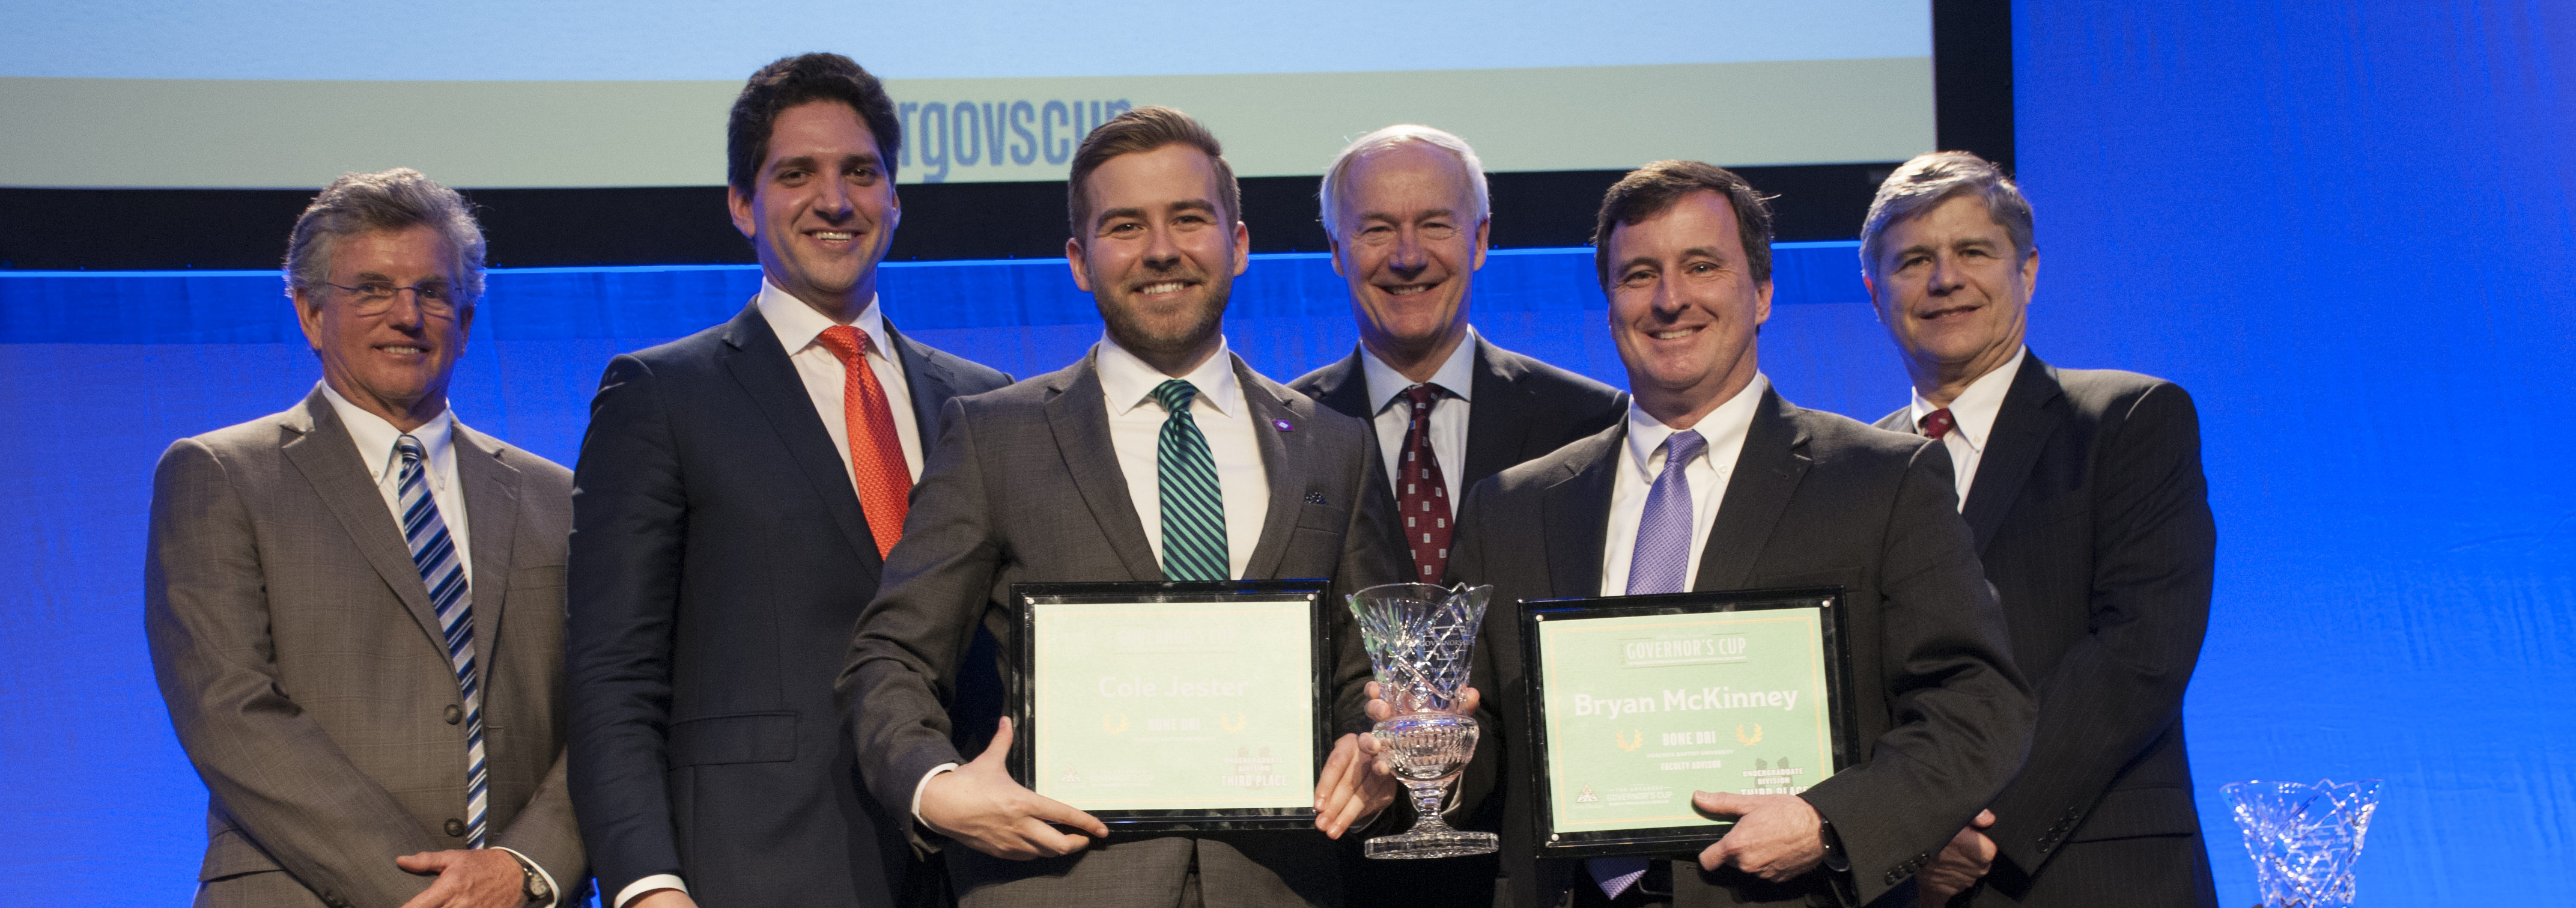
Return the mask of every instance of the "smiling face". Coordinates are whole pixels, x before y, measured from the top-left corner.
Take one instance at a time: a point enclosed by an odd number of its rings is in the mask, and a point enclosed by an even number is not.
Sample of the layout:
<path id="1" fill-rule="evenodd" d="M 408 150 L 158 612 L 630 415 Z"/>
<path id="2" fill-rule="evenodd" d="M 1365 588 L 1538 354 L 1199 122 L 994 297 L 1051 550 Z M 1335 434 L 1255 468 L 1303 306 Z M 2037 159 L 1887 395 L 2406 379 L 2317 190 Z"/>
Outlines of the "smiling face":
<path id="1" fill-rule="evenodd" d="M 1711 190 L 1687 194 L 1665 210 L 1634 224 L 1616 225 L 1607 241 L 1609 324 L 1639 406 L 1669 427 L 1686 429 L 1747 386 L 1758 371 L 1755 338 L 1757 327 L 1767 320 L 1773 288 L 1770 281 L 1752 279 L 1734 213 L 1724 196 Z"/>
<path id="2" fill-rule="evenodd" d="M 876 139 L 853 108 L 838 101 L 815 101 L 782 110 L 774 120 L 767 155 L 754 179 L 751 195 L 729 188 L 728 203 L 735 227 L 753 240 L 766 279 L 839 322 L 856 317 L 874 295 L 875 268 L 886 252 L 901 215 L 899 201 Z"/>
<path id="3" fill-rule="evenodd" d="M 1962 195 L 1942 202 L 1923 214 L 1889 226 L 1881 235 L 1879 259 L 1872 263 L 1871 289 L 1878 317 L 1907 356 L 1919 388 L 1933 375 L 1938 386 L 1961 385 L 2004 364 L 2021 348 L 2026 328 L 2027 309 L 2038 266 L 2036 252 L 2018 260 L 2008 232 L 1991 218 L 1982 199 Z"/>
<path id="4" fill-rule="evenodd" d="M 1219 209 L 1216 171 L 1207 155 L 1188 145 L 1174 144 L 1108 159 L 1088 175 L 1083 185 L 1092 222 L 1065 247 L 1077 284 L 1093 295 L 1112 338 L 1121 346 L 1171 375 L 1187 374 L 1216 349 L 1232 277 L 1243 272 L 1248 262 L 1248 230 Z"/>
<path id="5" fill-rule="evenodd" d="M 473 310 L 467 308 L 440 315 L 425 312 L 414 292 L 397 292 L 383 313 L 360 315 L 357 294 L 327 286 L 293 292 L 301 328 L 322 362 L 324 381 L 345 399 L 409 432 L 446 409 L 445 393 L 455 362 L 463 351 Z M 395 230 L 381 230 L 330 240 L 328 283 L 346 286 L 377 285 L 454 289 L 459 286 L 455 251 L 433 227 L 418 225 Z"/>
<path id="6" fill-rule="evenodd" d="M 1339 188 L 1342 223 L 1335 226 L 1331 257 L 1336 271 L 1347 280 L 1362 342 L 1379 358 L 1399 367 L 1418 361 L 1433 370 L 1465 335 L 1471 277 L 1485 260 L 1489 219 L 1478 217 L 1468 170 L 1454 155 L 1426 143 L 1408 142 L 1369 154 L 1351 163 Z"/>

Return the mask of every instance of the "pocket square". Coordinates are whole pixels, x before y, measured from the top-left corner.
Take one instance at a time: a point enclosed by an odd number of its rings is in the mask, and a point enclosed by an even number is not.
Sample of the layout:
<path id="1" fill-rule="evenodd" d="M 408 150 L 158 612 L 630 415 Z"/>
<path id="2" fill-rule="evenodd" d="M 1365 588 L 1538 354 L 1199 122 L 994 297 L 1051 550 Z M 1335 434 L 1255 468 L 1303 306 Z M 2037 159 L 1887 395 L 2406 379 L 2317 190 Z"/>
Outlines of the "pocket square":
<path id="1" fill-rule="evenodd" d="M 1303 499 L 1305 503 L 1317 505 L 1327 505 L 1328 503 L 1324 496 L 1319 493 L 1310 491 L 1305 494 Z"/>

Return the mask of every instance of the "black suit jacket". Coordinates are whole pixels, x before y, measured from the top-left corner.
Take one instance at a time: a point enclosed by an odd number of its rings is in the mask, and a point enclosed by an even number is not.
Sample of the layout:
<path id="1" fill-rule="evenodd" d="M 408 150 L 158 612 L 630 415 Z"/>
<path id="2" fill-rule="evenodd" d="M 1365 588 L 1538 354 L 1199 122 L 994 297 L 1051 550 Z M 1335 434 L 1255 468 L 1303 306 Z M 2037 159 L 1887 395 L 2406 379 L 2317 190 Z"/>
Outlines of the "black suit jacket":
<path id="1" fill-rule="evenodd" d="M 2181 703 L 2202 644 L 2211 596 L 2215 540 L 2193 401 L 2174 383 L 2125 371 L 2057 370 L 2031 354 L 2009 386 L 1963 512 L 2006 613 L 2015 657 L 2036 688 L 2040 712 L 2029 760 L 1992 806 L 1999 820 L 1988 832 L 2002 854 L 1988 887 L 2017 900 L 2034 892 L 2061 891 L 2095 905 L 2215 905 L 2183 739 Z M 1907 410 L 1881 419 L 1880 428 L 1913 432 Z M 2192 836 L 2187 848 L 2140 838 Z"/>
<path id="2" fill-rule="evenodd" d="M 1970 533 L 1958 517 L 1947 456 L 1923 439 L 1879 431 L 1837 415 L 1796 408 L 1767 391 L 1756 412 L 1704 549 L 1695 591 L 1835 585 L 1845 588 L 1850 665 L 1847 692 L 1864 758 L 1803 794 L 1835 829 L 1850 861 L 1848 874 L 1821 869 L 1779 886 L 1730 871 L 1708 875 L 1686 860 L 1673 864 L 1676 904 L 1808 903 L 1819 897 L 1866 904 L 1908 879 L 2004 785 L 2021 763 L 2033 713 L 2027 685 L 2007 655 L 2004 620 L 1972 554 Z M 1497 586 L 1482 636 L 1476 679 L 1505 728 L 1480 742 L 1477 760 L 1503 759 L 1505 900 L 1520 906 L 1551 905 L 1585 872 L 1578 862 L 1533 861 L 1529 716 L 1516 603 L 1525 599 L 1598 596 L 1617 456 L 1624 457 L 1624 422 L 1545 457 L 1505 471 L 1471 491 L 1451 564 L 1453 580 Z"/>
<path id="3" fill-rule="evenodd" d="M 614 358 L 602 378 L 577 468 L 569 573 L 568 671 L 572 707 L 571 780 L 574 803 L 606 899 L 645 875 L 678 873 L 702 905 L 884 906 L 895 898 L 911 860 L 900 825 L 862 790 L 831 690 L 851 627 L 877 586 L 882 564 L 848 472 L 778 338 L 753 305 L 730 321 L 671 343 Z M 940 407 L 951 397 L 1004 386 L 1001 373 L 911 341 L 889 326 L 927 449 Z"/>
<path id="4" fill-rule="evenodd" d="M 1464 470 L 1459 489 L 1472 489 L 1489 476 L 1617 424 L 1627 410 L 1627 395 L 1603 383 L 1496 346 L 1478 336 L 1474 344 L 1474 376 L 1469 394 L 1470 408 Z M 1359 349 L 1349 356 L 1298 378 L 1288 386 L 1315 399 L 1326 407 L 1374 425 L 1375 410 L 1371 407 Z"/>

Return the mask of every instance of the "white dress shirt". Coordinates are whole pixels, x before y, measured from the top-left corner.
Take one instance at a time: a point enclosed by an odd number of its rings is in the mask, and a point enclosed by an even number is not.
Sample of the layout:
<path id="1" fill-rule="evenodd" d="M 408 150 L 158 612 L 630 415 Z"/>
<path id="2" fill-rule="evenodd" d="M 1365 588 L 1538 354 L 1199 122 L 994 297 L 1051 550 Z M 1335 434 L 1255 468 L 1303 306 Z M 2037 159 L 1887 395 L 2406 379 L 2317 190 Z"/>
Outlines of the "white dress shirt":
<path id="1" fill-rule="evenodd" d="M 818 339 L 820 334 L 838 323 L 764 279 L 755 306 L 780 341 L 814 405 L 855 488 L 844 400 L 847 376 L 843 361 Z M 918 483 L 923 468 L 922 435 L 899 354 L 892 345 L 877 301 L 874 297 L 850 325 L 871 340 L 872 350 L 864 356 L 886 394 L 900 446 L 913 481 Z"/>
<path id="2" fill-rule="evenodd" d="M 1453 512 L 1461 499 L 1474 373 L 1474 352 L 1478 339 L 1472 326 L 1429 381 L 1449 391 L 1432 405 L 1428 430 L 1430 445 L 1442 473 Z M 1390 484 L 1396 488 L 1403 448 L 1411 417 L 1410 404 L 1401 402 L 1402 393 L 1415 383 L 1362 346 L 1360 356 L 1368 399 L 1372 406 L 1374 428 Z"/>
<path id="3" fill-rule="evenodd" d="M 2027 354 L 2025 346 L 2006 364 L 1973 381 L 1949 406 L 1954 427 L 1941 439 L 1952 460 L 1959 509 L 1963 511 L 1984 452 L 1991 441 L 1991 434 L 2004 399 Z M 1909 414 L 1915 433 L 1922 434 L 1922 421 L 1939 408 L 1927 402 L 1916 389 L 1912 394 Z"/>
<path id="4" fill-rule="evenodd" d="M 1625 596 L 1637 536 L 1651 488 L 1663 470 L 1669 468 L 1666 443 L 1674 431 L 1643 411 L 1632 398 L 1624 447 L 1614 479 L 1603 558 L 1601 596 Z M 1706 442 L 1699 455 L 1682 465 L 1692 498 L 1691 537 L 1684 591 L 1695 584 L 1703 552 L 1757 408 L 1769 386 L 1767 376 L 1758 374 L 1747 386 L 1692 427 Z"/>
<path id="5" fill-rule="evenodd" d="M 402 519 L 400 480 L 403 465 L 395 447 L 400 435 L 409 434 L 423 447 L 424 473 L 441 520 L 447 529 L 459 563 L 466 576 L 469 606 L 474 583 L 465 495 L 458 478 L 453 433 L 456 422 L 450 408 L 406 434 L 386 420 L 351 403 L 325 382 L 319 386 L 349 434 L 365 467 L 381 495 L 399 533 Z M 514 855 L 524 866 L 534 869 L 557 895 L 539 904 L 551 908 L 561 896 L 549 871 L 513 849 L 491 846 Z"/>
<path id="6" fill-rule="evenodd" d="M 1257 441 L 1259 428 L 1235 372 L 1229 347 L 1220 339 L 1219 349 L 1182 378 L 1199 389 L 1189 409 L 1211 452 L 1223 502 L 1230 576 L 1242 580 L 1267 515 L 1270 488 Z M 1158 565 L 1162 558 L 1158 462 L 1160 433 L 1169 415 L 1150 393 L 1170 378 L 1105 336 L 1093 350 L 1093 363 L 1103 388 L 1112 446 L 1136 512 Z M 959 765 L 947 762 L 929 769 L 917 784 L 910 804 L 912 817 L 927 826 L 920 813 L 922 793 L 930 779 Z"/>

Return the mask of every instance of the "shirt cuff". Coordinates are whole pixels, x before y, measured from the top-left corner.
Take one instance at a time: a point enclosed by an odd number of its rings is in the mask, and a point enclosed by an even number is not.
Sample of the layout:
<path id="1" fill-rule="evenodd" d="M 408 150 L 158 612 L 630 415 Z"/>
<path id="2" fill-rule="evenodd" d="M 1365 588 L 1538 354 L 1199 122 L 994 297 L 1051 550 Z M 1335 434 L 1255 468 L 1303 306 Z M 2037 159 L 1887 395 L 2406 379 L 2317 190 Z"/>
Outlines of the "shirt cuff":
<path id="1" fill-rule="evenodd" d="M 623 889 L 617 896 L 613 903 L 614 908 L 622 908 L 641 896 L 654 891 L 665 889 L 671 889 L 687 894 L 688 890 L 683 880 L 679 876 L 668 874 L 656 874 L 640 878 Z"/>
<path id="2" fill-rule="evenodd" d="M 928 829 L 932 826 L 921 815 L 921 800 L 928 781 L 940 774 L 958 769 L 960 764 L 953 762 L 937 765 L 925 773 L 917 784 L 910 803 L 910 813 L 917 823 Z"/>
<path id="3" fill-rule="evenodd" d="M 561 902 L 562 890 L 548 871 L 540 864 L 531 859 L 524 854 L 505 846 L 491 846 L 496 850 L 501 850 L 511 855 L 525 867 L 534 871 L 545 883 L 550 897 L 539 904 L 539 908 L 552 908 Z"/>

